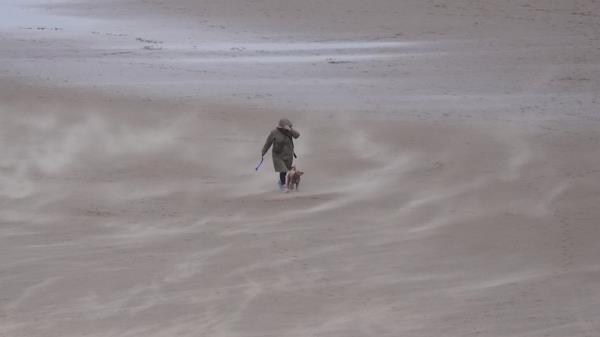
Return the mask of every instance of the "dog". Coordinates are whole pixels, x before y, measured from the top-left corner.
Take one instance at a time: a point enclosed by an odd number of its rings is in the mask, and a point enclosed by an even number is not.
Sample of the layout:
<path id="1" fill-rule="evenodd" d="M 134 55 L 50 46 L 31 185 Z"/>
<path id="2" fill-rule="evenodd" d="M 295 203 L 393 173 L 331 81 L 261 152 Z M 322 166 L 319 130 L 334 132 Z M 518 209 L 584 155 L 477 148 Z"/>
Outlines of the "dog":
<path id="1" fill-rule="evenodd" d="M 305 172 L 297 170 L 295 166 L 294 165 L 291 170 L 288 172 L 287 179 L 287 187 L 288 191 L 289 191 L 293 190 L 298 191 L 299 185 L 300 185 L 301 177 L 304 173 Z"/>

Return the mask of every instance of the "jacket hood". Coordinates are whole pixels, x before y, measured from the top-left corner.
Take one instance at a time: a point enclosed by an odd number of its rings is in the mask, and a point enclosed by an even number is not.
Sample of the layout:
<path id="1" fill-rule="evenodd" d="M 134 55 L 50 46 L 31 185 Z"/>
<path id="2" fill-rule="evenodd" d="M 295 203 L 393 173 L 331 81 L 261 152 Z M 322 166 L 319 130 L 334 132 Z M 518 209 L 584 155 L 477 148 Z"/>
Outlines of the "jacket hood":
<path id="1" fill-rule="evenodd" d="M 280 128 L 285 128 L 286 126 L 288 127 L 292 127 L 293 125 L 289 119 L 283 118 L 284 119 L 280 119 L 278 124 L 277 127 Z"/>

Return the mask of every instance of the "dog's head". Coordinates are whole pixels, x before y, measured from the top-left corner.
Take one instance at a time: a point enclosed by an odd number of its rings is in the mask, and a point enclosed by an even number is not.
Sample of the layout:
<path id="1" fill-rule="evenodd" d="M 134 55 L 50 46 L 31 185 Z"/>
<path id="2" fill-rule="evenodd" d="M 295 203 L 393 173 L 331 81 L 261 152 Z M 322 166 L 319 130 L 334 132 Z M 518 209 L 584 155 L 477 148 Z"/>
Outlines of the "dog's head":
<path id="1" fill-rule="evenodd" d="M 301 176 L 305 173 L 302 171 L 301 171 L 296 170 L 296 174 L 299 176 Z"/>

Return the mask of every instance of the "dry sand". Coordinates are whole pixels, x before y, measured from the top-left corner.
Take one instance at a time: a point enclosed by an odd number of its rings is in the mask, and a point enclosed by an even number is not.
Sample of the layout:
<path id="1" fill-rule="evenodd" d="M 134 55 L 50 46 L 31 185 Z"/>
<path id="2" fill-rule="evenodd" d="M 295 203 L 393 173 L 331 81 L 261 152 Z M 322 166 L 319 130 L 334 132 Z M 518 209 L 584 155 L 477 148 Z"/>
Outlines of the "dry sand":
<path id="1" fill-rule="evenodd" d="M 347 337 L 371 336 L 594 337 L 600 335 L 600 146 L 600 4 L 595 1 L 391 1 L 295 1 L 144 1 L 46 2 L 7 0 L 0 4 L 0 337 L 142 336 Z M 297 141 L 298 165 L 306 171 L 300 193 L 277 193 L 270 159 L 259 173 L 254 172 L 263 140 L 280 117 L 289 117 L 303 136 Z"/>

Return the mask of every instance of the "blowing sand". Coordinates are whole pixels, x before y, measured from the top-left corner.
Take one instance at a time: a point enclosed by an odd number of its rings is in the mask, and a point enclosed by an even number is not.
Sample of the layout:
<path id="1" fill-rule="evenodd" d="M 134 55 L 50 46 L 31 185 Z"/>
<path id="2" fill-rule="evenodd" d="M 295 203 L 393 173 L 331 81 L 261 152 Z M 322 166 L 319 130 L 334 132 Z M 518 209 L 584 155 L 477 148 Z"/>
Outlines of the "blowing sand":
<path id="1" fill-rule="evenodd" d="M 0 7 L 0 337 L 150 336 L 339 337 L 387 336 L 592 337 L 600 335 L 600 115 L 598 111 L 600 84 L 600 9 L 595 1 L 334 1 L 143 1 L 45 2 L 7 0 Z M 280 117 L 290 118 L 303 136 L 296 142 L 299 167 L 305 171 L 300 192 L 279 194 L 269 155 L 260 172 L 254 171 L 264 139 Z"/>

